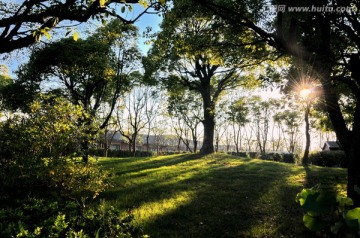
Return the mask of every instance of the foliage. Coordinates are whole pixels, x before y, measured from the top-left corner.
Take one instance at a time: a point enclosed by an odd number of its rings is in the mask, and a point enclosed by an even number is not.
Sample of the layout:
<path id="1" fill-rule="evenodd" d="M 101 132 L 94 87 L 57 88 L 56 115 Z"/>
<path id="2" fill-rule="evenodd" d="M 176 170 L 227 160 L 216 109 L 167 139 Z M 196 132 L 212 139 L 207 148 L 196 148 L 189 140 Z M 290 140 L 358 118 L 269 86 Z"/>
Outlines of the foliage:
<path id="1" fill-rule="evenodd" d="M 124 1 L 110 0 L 90 0 L 70 2 L 66 1 L 60 1 L 46 0 L 40 5 L 36 2 L 31 2 L 27 4 L 20 2 L 11 2 L 0 0 L 0 30 L 2 33 L 0 37 L 0 53 L 10 52 L 14 50 L 29 46 L 39 41 L 44 34 L 49 39 L 51 38 L 50 31 L 56 29 L 59 31 L 67 29 L 66 36 L 72 32 L 75 42 L 78 38 L 78 33 L 70 27 L 78 25 L 91 19 L 95 19 L 102 22 L 105 25 L 108 19 L 119 19 L 124 23 L 133 23 L 144 14 L 150 11 L 157 12 L 166 7 L 166 0 L 128 0 Z M 132 5 L 138 3 L 145 8 L 136 16 L 127 13 L 132 12 L 133 6 Z M 130 15 L 134 18 L 126 19 L 124 14 L 126 10 L 126 16 Z M 69 20 L 72 24 L 68 24 Z"/>
<path id="2" fill-rule="evenodd" d="M 297 154 L 291 153 L 266 153 L 266 154 L 261 156 L 260 158 L 266 160 L 274 161 L 279 162 L 289 163 L 296 164 L 299 162 L 299 157 Z"/>
<path id="3" fill-rule="evenodd" d="M 116 150 L 108 150 L 107 156 L 110 157 L 133 157 L 134 155 L 134 153 L 132 151 Z M 145 151 L 137 151 L 136 150 L 135 155 L 137 157 L 150 157 L 154 155 L 154 153 L 150 151 L 149 152 Z M 95 156 L 99 156 L 99 157 L 103 156 L 104 152 L 103 149 L 90 149 L 89 154 Z"/>
<path id="4" fill-rule="evenodd" d="M 120 212 L 112 207 L 108 207 L 103 204 L 97 206 L 93 202 L 98 195 L 110 187 L 110 171 L 104 171 L 98 164 L 90 162 L 85 164 L 78 161 L 77 154 L 79 150 L 79 144 L 86 134 L 87 128 L 79 127 L 77 123 L 79 118 L 85 115 L 81 107 L 75 106 L 64 99 L 48 96 L 41 96 L 29 106 L 30 113 L 21 117 L 15 117 L 1 123 L 0 128 L 1 137 L 0 156 L 1 193 L 0 198 L 0 237 L 7 237 L 140 237 L 141 231 L 131 225 L 132 216 L 120 218 Z"/>
<path id="5" fill-rule="evenodd" d="M 70 201 L 58 201 L 31 197 L 27 199 L 17 201 L 18 205 L 16 208 L 10 208 L 0 211 L 0 233 L 1 237 L 72 237 L 80 237 L 85 238 L 89 237 L 128 238 L 132 237 L 136 238 L 141 237 L 148 237 L 143 235 L 142 229 L 132 224 L 134 219 L 131 214 L 122 214 L 113 207 L 108 205 L 103 201 L 99 205 L 90 207 L 83 211 L 79 211 L 78 206 L 74 203 Z"/>
<path id="6" fill-rule="evenodd" d="M 319 232 L 328 236 L 335 235 L 338 237 L 348 237 L 352 234 L 354 238 L 360 231 L 360 207 L 353 208 L 353 202 L 351 198 L 340 195 L 330 192 L 322 190 L 318 186 L 308 189 L 303 189 L 296 197 L 296 202 L 300 204 L 306 212 L 303 218 L 304 225 L 309 229 L 315 232 Z"/>
<path id="7" fill-rule="evenodd" d="M 87 136 L 86 133 L 92 125 L 88 125 L 79 127 L 78 123 L 79 119 L 87 115 L 81 108 L 73 105 L 61 98 L 54 98 L 50 96 L 40 96 L 35 102 L 30 105 L 31 114 L 21 116 L 16 116 L 6 121 L 1 123 L 0 131 L 2 136 L 0 150 L 1 168 L 0 172 L 3 179 L 1 180 L 2 188 L 11 193 L 15 193 L 19 192 L 24 195 L 32 191 L 33 187 L 40 189 L 45 186 L 55 186 L 57 182 L 66 183 L 69 189 L 75 191 L 80 188 L 70 182 L 73 176 L 77 176 L 78 182 L 82 181 L 85 188 L 92 178 L 99 177 L 95 181 L 100 182 L 105 177 L 96 175 L 88 176 L 93 173 L 102 174 L 95 166 L 84 167 L 85 172 L 80 169 L 80 165 L 76 165 L 73 157 L 79 155 L 79 145 L 82 139 Z M 94 188 L 94 193 L 97 194 L 98 187 L 92 185 L 88 185 Z M 63 175 L 64 181 L 60 181 L 60 175 Z M 75 173 L 79 169 L 79 174 Z"/>
<path id="8" fill-rule="evenodd" d="M 47 171 L 44 159 L 46 157 L 49 164 L 60 164 L 64 162 L 66 157 L 71 155 L 78 150 L 78 146 L 83 136 L 84 128 L 78 127 L 77 122 L 80 117 L 84 115 L 81 109 L 70 104 L 62 99 L 45 96 L 38 99 L 30 106 L 31 112 L 28 116 L 16 116 L 6 121 L 2 122 L 0 128 L 1 134 L 0 157 L 2 166 L 0 172 L 4 179 L 0 182 L 6 187 L 13 188 L 20 186 L 24 187 L 37 185 L 33 181 L 39 178 L 45 178 Z M 46 180 L 41 181 L 46 183 Z"/>
<path id="9" fill-rule="evenodd" d="M 344 151 L 338 150 L 340 151 L 323 151 L 311 153 L 309 156 L 309 162 L 314 165 L 322 166 L 327 167 L 333 167 L 337 166 L 339 167 L 346 168 L 347 166 L 347 159 Z"/>

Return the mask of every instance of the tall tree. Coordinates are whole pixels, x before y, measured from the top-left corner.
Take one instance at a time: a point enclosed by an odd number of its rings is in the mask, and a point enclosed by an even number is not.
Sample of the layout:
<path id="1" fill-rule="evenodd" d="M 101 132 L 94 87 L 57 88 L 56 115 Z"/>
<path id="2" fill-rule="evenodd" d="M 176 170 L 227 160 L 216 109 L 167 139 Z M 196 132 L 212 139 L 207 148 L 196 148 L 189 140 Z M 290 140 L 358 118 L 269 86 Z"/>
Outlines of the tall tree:
<path id="1" fill-rule="evenodd" d="M 214 152 L 214 137 L 216 104 L 223 93 L 227 90 L 238 86 L 243 82 L 245 77 L 240 73 L 245 67 L 254 65 L 259 63 L 256 57 L 260 54 L 265 54 L 265 50 L 260 43 L 255 47 L 249 47 L 250 43 L 254 40 L 247 32 L 241 29 L 235 29 L 229 28 L 225 22 L 213 17 L 199 14 L 194 10 L 185 14 L 174 6 L 174 10 L 166 16 L 161 26 L 162 30 L 157 39 L 145 63 L 147 74 L 151 75 L 154 71 L 158 73 L 157 79 L 161 78 L 170 87 L 180 84 L 200 95 L 202 100 L 204 133 L 203 140 L 203 145 L 200 151 L 203 154 Z M 235 50 L 234 45 L 240 46 Z"/>
<path id="2" fill-rule="evenodd" d="M 86 111 L 89 116 L 84 117 L 78 124 L 90 124 L 96 117 L 101 104 L 106 103 L 109 108 L 108 114 L 104 117 L 103 121 L 99 122 L 99 129 L 105 128 L 110 119 L 117 100 L 123 91 L 127 89 L 129 79 L 140 53 L 133 44 L 129 44 L 130 38 L 136 39 L 136 28 L 129 26 L 125 26 L 115 20 L 106 27 L 100 29 L 92 36 L 85 40 L 79 40 L 76 42 L 68 38 L 57 42 L 35 51 L 31 55 L 29 62 L 21 67 L 17 74 L 19 78 L 17 83 L 26 87 L 30 82 L 30 89 L 45 90 L 44 84 L 51 91 L 54 87 L 59 94 L 65 97 L 74 104 L 80 106 Z M 89 140 L 85 137 L 82 143 L 84 161 L 87 162 L 88 158 Z M 97 131 L 89 131 L 90 138 L 96 135 Z"/>
<path id="3" fill-rule="evenodd" d="M 252 10 L 250 3 L 249 7 L 250 11 L 246 11 L 246 8 L 240 9 L 234 8 L 229 1 L 199 0 L 201 1 L 192 1 L 193 5 L 201 5 L 226 21 L 234 27 L 247 27 L 260 37 L 266 40 L 268 44 L 311 65 L 319 74 L 327 112 L 330 118 L 337 136 L 348 158 L 349 163 L 347 193 L 354 201 L 356 205 L 360 205 L 360 196 L 355 189 L 360 186 L 360 143 L 360 108 L 359 104 L 360 98 L 360 70 L 358 66 L 360 62 L 360 14 L 359 1 L 355 0 L 320 1 L 272 1 L 272 3 L 285 5 L 285 11 L 278 11 L 275 18 L 270 16 L 270 12 L 261 11 L 267 18 L 269 24 L 262 22 L 261 24 L 248 17 L 248 13 Z M 349 126 L 346 122 L 340 104 L 341 95 L 355 99 L 353 110 L 353 119 Z M 310 9 L 314 6 L 327 7 L 333 11 L 314 11 L 294 10 L 299 6 Z M 346 90 L 340 95 L 336 89 L 343 86 Z M 258 1 L 264 5 L 266 1 Z M 342 11 L 337 7 L 343 7 Z M 267 28 L 270 24 L 273 28 Z"/>

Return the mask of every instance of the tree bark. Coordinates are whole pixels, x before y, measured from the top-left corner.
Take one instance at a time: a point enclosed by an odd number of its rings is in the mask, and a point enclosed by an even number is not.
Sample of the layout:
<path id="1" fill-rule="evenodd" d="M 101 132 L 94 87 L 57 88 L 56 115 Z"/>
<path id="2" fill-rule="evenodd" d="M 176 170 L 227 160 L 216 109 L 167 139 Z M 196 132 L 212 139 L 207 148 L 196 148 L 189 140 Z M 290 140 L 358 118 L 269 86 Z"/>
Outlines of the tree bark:
<path id="1" fill-rule="evenodd" d="M 204 128 L 204 136 L 202 148 L 200 150 L 200 154 L 206 155 L 207 154 L 214 153 L 214 141 L 215 119 L 215 106 L 212 100 L 211 101 L 210 90 L 210 85 L 207 89 L 203 90 L 202 89 L 203 107 L 204 120 L 202 121 Z"/>
<path id="2" fill-rule="evenodd" d="M 308 165 L 309 161 L 309 157 L 310 141 L 310 131 L 309 133 L 310 127 L 309 119 L 310 109 L 310 102 L 306 102 L 305 115 L 304 117 L 305 121 L 305 131 L 306 141 L 304 153 L 302 160 L 302 164 L 304 165 Z"/>

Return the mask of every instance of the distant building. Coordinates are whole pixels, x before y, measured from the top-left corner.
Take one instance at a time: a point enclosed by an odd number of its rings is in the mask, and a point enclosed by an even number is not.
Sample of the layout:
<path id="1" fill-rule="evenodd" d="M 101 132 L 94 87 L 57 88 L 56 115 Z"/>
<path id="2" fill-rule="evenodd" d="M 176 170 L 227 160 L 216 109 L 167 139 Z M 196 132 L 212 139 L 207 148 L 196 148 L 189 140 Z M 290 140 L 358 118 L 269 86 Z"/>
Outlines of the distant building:
<path id="1" fill-rule="evenodd" d="M 326 141 L 323 146 L 322 149 L 323 151 L 327 151 L 342 150 L 342 148 L 339 142 L 337 141 Z"/>

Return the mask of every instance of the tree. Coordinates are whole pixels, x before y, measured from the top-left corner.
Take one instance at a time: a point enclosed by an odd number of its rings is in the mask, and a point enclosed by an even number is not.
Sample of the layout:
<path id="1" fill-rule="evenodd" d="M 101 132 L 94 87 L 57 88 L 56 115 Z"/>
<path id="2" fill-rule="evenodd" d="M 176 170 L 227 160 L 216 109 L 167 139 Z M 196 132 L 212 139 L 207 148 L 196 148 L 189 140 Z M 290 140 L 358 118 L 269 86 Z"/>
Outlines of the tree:
<path id="1" fill-rule="evenodd" d="M 107 1 L 103 0 L 88 0 L 84 1 L 62 0 L 58 1 L 48 0 L 41 1 L 37 0 L 29 0 L 21 3 L 5 1 L 0 1 L 0 54 L 10 52 L 16 49 L 27 47 L 39 41 L 42 35 L 50 38 L 50 31 L 59 28 L 63 28 L 67 27 L 66 23 L 70 21 L 74 23 L 82 23 L 87 21 L 92 18 L 97 18 L 103 21 L 109 17 L 120 19 L 124 23 L 129 24 L 133 23 L 150 10 L 154 9 L 158 11 L 165 7 L 165 0 L 148 0 L 144 1 L 134 0 L 111 0 Z M 122 13 L 132 10 L 132 5 L 138 3 L 142 4 L 145 10 L 133 19 L 125 19 Z M 115 9 L 121 8 L 121 13 Z"/>
<path id="2" fill-rule="evenodd" d="M 281 129 L 283 136 L 284 140 L 288 143 L 286 143 L 286 148 L 289 153 L 294 153 L 297 146 L 299 133 L 300 121 L 301 118 L 299 112 L 294 109 L 286 109 L 283 111 L 279 112 L 274 115 L 274 122 L 278 123 Z"/>
<path id="3" fill-rule="evenodd" d="M 178 119 L 177 122 L 177 127 L 175 127 L 175 130 L 180 139 L 184 144 L 190 152 L 196 152 L 198 144 L 198 127 L 202 120 L 201 111 L 202 106 L 201 103 L 201 98 L 199 101 L 199 96 L 190 91 L 183 88 L 175 88 L 169 92 L 170 94 L 168 102 L 168 111 L 170 116 L 174 116 Z M 192 141 L 192 146 L 190 146 L 190 136 Z"/>
<path id="4" fill-rule="evenodd" d="M 275 18 L 268 17 L 269 13 L 264 15 L 269 23 L 259 23 L 248 17 L 247 8 L 234 8 L 228 1 L 218 2 L 210 0 L 191 1 L 196 5 L 201 5 L 226 21 L 234 27 L 247 27 L 273 47 L 280 51 L 297 58 L 313 67 L 313 69 L 321 75 L 320 81 L 324 94 L 326 109 L 340 143 L 349 160 L 347 193 L 354 201 L 355 205 L 360 205 L 360 195 L 355 191 L 360 185 L 360 159 L 360 114 L 360 90 L 359 86 L 360 76 L 360 56 L 359 11 L 359 2 L 354 0 L 346 1 L 333 1 L 329 2 L 319 1 L 303 2 L 283 1 L 273 1 L 273 4 L 285 4 L 286 12 L 278 11 Z M 350 126 L 346 123 L 340 104 L 341 96 L 356 98 L 352 112 L 354 116 Z M 334 11 L 330 12 L 320 11 L 288 11 L 297 6 L 308 7 L 309 9 L 313 6 L 321 6 L 330 8 L 343 7 L 343 11 Z M 341 94 L 336 90 L 340 87 L 346 88 Z M 275 26 L 271 29 L 264 27 L 269 25 Z M 260 5 L 266 2 L 259 1 Z M 250 4 L 248 9 L 253 10 Z"/>
<path id="5" fill-rule="evenodd" d="M 251 110 L 252 122 L 252 126 L 255 133 L 257 145 L 262 155 L 266 153 L 269 134 L 270 125 L 272 116 L 274 113 L 274 109 L 277 107 L 278 103 L 275 99 L 271 99 L 264 101 L 258 96 L 253 96 L 249 101 L 250 106 Z"/>
<path id="6" fill-rule="evenodd" d="M 250 110 L 250 109 L 246 103 L 246 99 L 245 97 L 241 97 L 230 103 L 227 113 L 228 115 L 228 119 L 231 123 L 231 124 L 233 131 L 233 136 L 236 152 L 239 152 L 242 147 L 242 143 L 241 143 L 243 135 L 242 134 L 242 130 L 241 130 L 244 125 L 249 122 L 249 118 L 248 118 Z"/>
<path id="7" fill-rule="evenodd" d="M 244 37 L 247 32 L 241 31 L 235 31 L 227 26 L 225 22 L 207 15 L 197 15 L 186 17 L 175 7 L 173 11 L 166 16 L 162 25 L 162 31 L 157 37 L 155 44 L 150 53 L 146 61 L 145 65 L 147 73 L 150 77 L 156 72 L 166 72 L 167 74 L 157 77 L 163 79 L 167 84 L 166 86 L 170 88 L 177 84 L 181 84 L 189 90 L 193 91 L 200 95 L 202 100 L 204 134 L 203 145 L 200 151 L 203 154 L 214 152 L 214 137 L 216 104 L 223 93 L 227 90 L 238 86 L 244 81 L 245 77 L 240 73 L 243 68 L 259 64 L 259 62 L 256 58 L 261 54 L 265 54 L 264 49 L 259 42 L 257 47 L 248 47 L 248 41 L 255 40 L 250 37 Z M 235 52 L 233 44 L 240 46 Z M 249 75 L 247 79 L 251 78 Z"/>
<path id="8" fill-rule="evenodd" d="M 4 89 L 9 85 L 13 83 L 13 81 L 9 75 L 9 70 L 7 66 L 5 65 L 0 65 L 0 111 L 3 107 L 3 99 Z"/>
<path id="9" fill-rule="evenodd" d="M 148 123 L 146 111 L 147 99 L 143 94 L 146 94 L 147 88 L 139 86 L 133 88 L 133 89 L 124 100 L 122 103 L 123 105 L 118 109 L 123 108 L 117 111 L 117 122 L 119 127 L 119 131 L 121 135 L 127 139 L 129 144 L 129 151 L 133 153 L 134 158 L 136 154 L 136 147 L 139 134 L 141 130 L 145 128 Z"/>
<path id="10" fill-rule="evenodd" d="M 30 90 L 40 91 L 44 82 L 52 83 L 55 87 L 56 92 L 66 98 L 75 105 L 79 105 L 87 112 L 89 116 L 85 116 L 79 121 L 79 125 L 90 124 L 96 119 L 99 108 L 104 103 L 108 105 L 109 109 L 108 114 L 104 117 L 103 121 L 98 121 L 99 125 L 98 129 L 94 131 L 87 131 L 91 138 L 95 137 L 98 130 L 105 128 L 110 119 L 117 100 L 122 93 L 127 87 L 129 79 L 140 53 L 134 45 L 129 43 L 130 37 L 136 38 L 136 30 L 134 27 L 124 26 L 118 22 L 114 21 L 107 27 L 101 28 L 92 36 L 85 40 L 79 40 L 76 42 L 68 38 L 59 41 L 33 52 L 28 63 L 20 67 L 17 84 L 21 85 Z M 85 137 L 82 143 L 83 159 L 86 163 L 88 159 L 89 140 Z M 30 83 L 30 87 L 26 86 Z"/>

